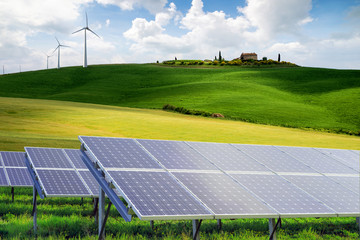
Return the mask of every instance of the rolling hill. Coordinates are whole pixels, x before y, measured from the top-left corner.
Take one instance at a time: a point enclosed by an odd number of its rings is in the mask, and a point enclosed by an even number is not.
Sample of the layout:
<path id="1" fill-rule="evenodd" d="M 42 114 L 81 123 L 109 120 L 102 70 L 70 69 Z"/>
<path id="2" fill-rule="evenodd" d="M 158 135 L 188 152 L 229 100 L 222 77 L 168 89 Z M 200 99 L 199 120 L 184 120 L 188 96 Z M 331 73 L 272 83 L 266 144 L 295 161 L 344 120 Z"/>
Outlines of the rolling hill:
<path id="1" fill-rule="evenodd" d="M 167 104 L 184 107 L 190 109 L 224 114 L 226 118 L 264 124 L 300 128 L 306 128 L 360 135 L 360 71 L 356 70 L 341 70 L 306 68 L 301 67 L 291 68 L 243 68 L 226 66 L 209 68 L 193 67 L 168 67 L 152 64 L 125 64 L 123 65 L 106 65 L 92 66 L 86 69 L 79 67 L 73 67 L 21 73 L 0 76 L 0 96 L 71 101 L 128 107 L 158 109 Z"/>

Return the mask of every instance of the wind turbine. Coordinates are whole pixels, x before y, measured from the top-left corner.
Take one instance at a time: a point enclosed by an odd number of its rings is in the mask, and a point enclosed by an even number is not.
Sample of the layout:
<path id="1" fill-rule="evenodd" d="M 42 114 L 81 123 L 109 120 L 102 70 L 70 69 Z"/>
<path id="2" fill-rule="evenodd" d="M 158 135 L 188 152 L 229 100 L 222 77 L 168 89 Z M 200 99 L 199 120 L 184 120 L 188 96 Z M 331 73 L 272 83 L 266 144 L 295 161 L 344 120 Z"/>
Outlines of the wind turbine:
<path id="1" fill-rule="evenodd" d="M 58 51 L 58 70 L 60 67 L 60 48 L 63 47 L 70 47 L 65 45 L 60 44 L 59 40 L 55 37 L 55 38 L 58 43 L 58 45 L 53 52 L 54 53 L 57 49 Z"/>
<path id="2" fill-rule="evenodd" d="M 44 52 L 45 56 L 46 54 L 47 59 L 47 70 L 49 66 L 48 61 L 51 56 L 53 56 L 53 54 L 49 55 L 47 55 L 48 54 Z"/>
<path id="3" fill-rule="evenodd" d="M 86 26 L 81 29 L 74 32 L 72 34 L 79 32 L 83 30 L 84 30 L 84 60 L 83 67 L 86 68 L 87 66 L 87 41 L 86 32 L 87 30 L 91 32 L 95 35 L 100 38 L 97 34 L 88 27 L 88 21 L 87 12 L 86 14 Z"/>

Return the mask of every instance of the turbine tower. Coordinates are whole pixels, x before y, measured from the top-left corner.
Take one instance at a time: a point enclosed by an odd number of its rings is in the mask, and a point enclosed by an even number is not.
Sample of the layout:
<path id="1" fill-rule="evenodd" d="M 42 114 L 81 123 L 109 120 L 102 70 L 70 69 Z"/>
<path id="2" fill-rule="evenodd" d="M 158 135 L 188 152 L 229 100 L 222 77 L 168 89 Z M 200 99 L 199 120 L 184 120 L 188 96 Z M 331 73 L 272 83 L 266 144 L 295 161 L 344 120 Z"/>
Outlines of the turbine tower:
<path id="1" fill-rule="evenodd" d="M 83 30 L 84 30 L 84 60 L 83 67 L 86 68 L 87 66 L 87 39 L 86 32 L 87 30 L 91 32 L 95 35 L 100 38 L 97 34 L 88 27 L 88 21 L 87 12 L 86 14 L 86 26 L 81 29 L 74 32 L 72 34 L 79 32 Z"/>
<path id="2" fill-rule="evenodd" d="M 49 66 L 48 62 L 50 57 L 54 55 L 53 54 L 49 55 L 47 55 L 48 54 L 44 52 L 45 56 L 46 54 L 47 59 L 47 70 Z"/>
<path id="3" fill-rule="evenodd" d="M 58 70 L 60 67 L 60 48 L 63 47 L 70 47 L 65 45 L 60 44 L 59 40 L 55 37 L 55 38 L 58 43 L 58 45 L 53 52 L 54 53 L 57 49 L 58 51 Z"/>

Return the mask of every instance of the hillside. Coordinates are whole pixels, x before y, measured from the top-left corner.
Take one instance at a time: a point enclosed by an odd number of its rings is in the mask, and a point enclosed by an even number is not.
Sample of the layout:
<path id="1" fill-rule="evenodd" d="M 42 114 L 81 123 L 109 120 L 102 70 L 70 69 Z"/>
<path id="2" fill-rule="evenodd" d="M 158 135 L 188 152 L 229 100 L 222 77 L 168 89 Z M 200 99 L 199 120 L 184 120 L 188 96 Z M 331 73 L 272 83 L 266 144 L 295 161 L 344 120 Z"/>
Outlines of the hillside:
<path id="1" fill-rule="evenodd" d="M 359 134 L 360 124 L 360 71 L 354 70 L 339 70 L 304 68 L 257 68 L 217 67 L 211 68 L 167 67 L 150 64 L 128 64 L 124 65 L 106 65 L 92 66 L 86 69 L 79 67 L 73 67 L 30 72 L 0 76 L 0 96 L 61 100 L 140 108 L 161 108 L 166 104 L 170 104 L 196 110 L 221 113 L 228 118 L 258 123 L 291 127 L 321 129 L 329 130 L 333 132 L 341 132 Z"/>

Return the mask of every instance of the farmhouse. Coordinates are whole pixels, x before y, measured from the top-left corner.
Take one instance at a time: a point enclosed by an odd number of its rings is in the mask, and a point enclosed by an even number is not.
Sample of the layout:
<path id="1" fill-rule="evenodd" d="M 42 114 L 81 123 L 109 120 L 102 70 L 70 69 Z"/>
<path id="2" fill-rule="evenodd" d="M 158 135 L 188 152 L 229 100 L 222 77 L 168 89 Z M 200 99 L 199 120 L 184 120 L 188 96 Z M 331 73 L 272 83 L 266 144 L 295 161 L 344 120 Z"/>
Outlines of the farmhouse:
<path id="1" fill-rule="evenodd" d="M 250 59 L 255 60 L 257 60 L 257 54 L 255 53 L 242 53 L 240 57 L 240 60 L 245 61 L 243 60 L 247 61 L 245 60 L 252 60 Z"/>

